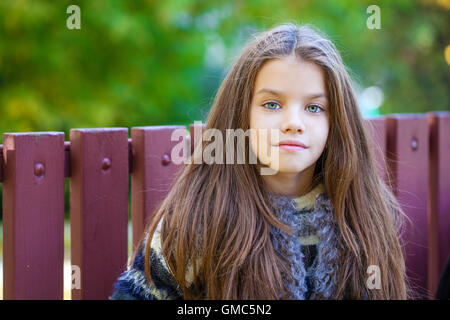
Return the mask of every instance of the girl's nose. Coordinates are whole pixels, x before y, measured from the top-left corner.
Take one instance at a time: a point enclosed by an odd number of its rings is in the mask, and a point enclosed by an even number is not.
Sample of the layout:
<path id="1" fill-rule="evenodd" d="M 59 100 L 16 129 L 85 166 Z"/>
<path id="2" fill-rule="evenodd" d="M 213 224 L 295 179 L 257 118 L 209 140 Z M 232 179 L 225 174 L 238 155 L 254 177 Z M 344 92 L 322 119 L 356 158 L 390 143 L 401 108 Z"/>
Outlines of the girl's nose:
<path id="1" fill-rule="evenodd" d="M 290 132 L 294 134 L 298 132 L 303 132 L 305 129 L 304 119 L 302 119 L 301 110 L 299 105 L 293 105 L 286 108 L 284 113 L 283 115 L 281 131 L 284 133 L 286 133 Z"/>

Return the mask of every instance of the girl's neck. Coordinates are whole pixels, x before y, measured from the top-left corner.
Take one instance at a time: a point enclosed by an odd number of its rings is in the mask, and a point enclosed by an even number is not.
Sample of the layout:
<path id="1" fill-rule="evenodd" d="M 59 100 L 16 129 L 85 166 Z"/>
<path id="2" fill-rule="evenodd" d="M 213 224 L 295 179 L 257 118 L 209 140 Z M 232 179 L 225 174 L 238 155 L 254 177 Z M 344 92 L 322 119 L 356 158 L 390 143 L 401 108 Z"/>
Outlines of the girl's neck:
<path id="1" fill-rule="evenodd" d="M 266 175 L 262 176 L 263 179 L 267 187 L 268 191 L 275 194 L 293 197 L 299 197 L 306 194 L 312 190 L 317 184 L 313 185 L 313 180 L 314 166 L 299 173 L 291 173 L 279 172 L 274 175 Z"/>

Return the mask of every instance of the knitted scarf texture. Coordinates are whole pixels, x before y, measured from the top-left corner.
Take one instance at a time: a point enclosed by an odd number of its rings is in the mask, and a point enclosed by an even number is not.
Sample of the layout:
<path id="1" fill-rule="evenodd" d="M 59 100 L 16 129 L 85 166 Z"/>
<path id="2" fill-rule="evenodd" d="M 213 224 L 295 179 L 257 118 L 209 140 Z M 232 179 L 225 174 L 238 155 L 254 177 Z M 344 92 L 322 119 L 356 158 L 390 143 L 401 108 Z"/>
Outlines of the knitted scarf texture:
<path id="1" fill-rule="evenodd" d="M 274 205 L 279 208 L 280 216 L 280 220 L 285 224 L 295 228 L 295 233 L 291 236 L 280 229 L 273 227 L 271 231 L 274 249 L 281 254 L 291 262 L 290 264 L 294 282 L 289 281 L 288 275 L 282 275 L 285 283 L 285 287 L 290 295 L 290 299 L 305 300 L 307 291 L 311 293 L 309 299 L 334 299 L 337 288 L 337 279 L 338 271 L 342 249 L 342 241 L 331 202 L 326 192 L 316 194 L 314 202 L 314 208 L 310 214 L 306 215 L 302 215 L 297 206 L 294 198 L 287 196 L 270 193 L 270 197 Z M 305 257 L 301 249 L 300 237 L 307 229 L 310 230 L 314 229 L 319 239 L 317 246 L 317 254 L 310 268 L 306 271 L 305 264 Z M 309 277 L 313 288 L 307 288 L 306 277 Z"/>

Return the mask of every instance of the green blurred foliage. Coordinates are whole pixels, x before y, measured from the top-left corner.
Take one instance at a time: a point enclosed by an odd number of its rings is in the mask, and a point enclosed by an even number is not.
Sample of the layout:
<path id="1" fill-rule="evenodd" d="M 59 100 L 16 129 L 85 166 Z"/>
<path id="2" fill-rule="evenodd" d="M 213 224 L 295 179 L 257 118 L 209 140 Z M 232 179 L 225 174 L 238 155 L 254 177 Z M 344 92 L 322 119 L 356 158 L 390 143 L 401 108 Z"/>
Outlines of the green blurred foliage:
<path id="1" fill-rule="evenodd" d="M 311 23 L 322 29 L 337 45 L 356 82 L 363 88 L 376 85 L 383 90 L 384 96 L 381 113 L 407 112 L 420 112 L 449 109 L 449 66 L 444 58 L 444 48 L 450 43 L 449 12 L 449 1 L 297 1 L 256 0 L 250 1 L 199 1 L 177 0 L 155 1 L 117 1 L 109 0 L 83 1 L 1 0 L 0 5 L 0 132 L 37 131 L 65 131 L 67 139 L 70 128 L 183 124 L 205 119 L 216 91 L 227 70 L 251 34 L 282 22 Z M 70 30 L 66 27 L 67 7 L 76 3 L 81 9 L 81 30 Z M 381 10 L 381 30 L 371 30 L 366 27 L 367 6 L 377 4 Z"/>

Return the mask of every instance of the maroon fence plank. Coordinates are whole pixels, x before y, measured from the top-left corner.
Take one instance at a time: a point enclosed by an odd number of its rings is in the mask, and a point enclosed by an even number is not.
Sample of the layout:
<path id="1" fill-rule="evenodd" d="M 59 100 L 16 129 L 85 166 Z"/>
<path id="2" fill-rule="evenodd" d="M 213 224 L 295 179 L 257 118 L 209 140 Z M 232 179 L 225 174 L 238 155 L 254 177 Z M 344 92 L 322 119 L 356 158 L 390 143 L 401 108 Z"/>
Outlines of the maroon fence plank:
<path id="1" fill-rule="evenodd" d="M 72 299 L 107 299 L 112 293 L 114 283 L 126 266 L 127 260 L 128 192 L 128 128 L 105 128 L 103 129 L 71 129 L 70 134 L 70 170 L 71 178 L 70 182 L 71 232 L 71 252 L 72 266 L 77 266 L 81 273 L 80 287 L 72 286 Z"/>
<path id="2" fill-rule="evenodd" d="M 0 145 L 0 182 L 3 182 L 3 162 L 4 164 L 3 157 L 3 145 Z"/>
<path id="3" fill-rule="evenodd" d="M 394 192 L 404 211 L 411 220 L 412 224 L 406 223 L 403 238 L 406 244 L 406 262 L 407 274 L 419 297 L 425 299 L 428 295 L 427 273 L 428 249 L 427 251 L 428 241 L 427 204 L 428 190 L 428 154 L 429 150 L 428 131 L 428 122 L 425 114 L 393 114 L 387 116 L 387 150 L 388 166 L 394 181 Z"/>
<path id="4" fill-rule="evenodd" d="M 147 127 L 134 127 L 131 129 L 132 149 L 132 159 L 133 164 L 131 174 L 131 199 L 133 235 L 133 249 L 137 245 L 143 234 L 144 227 L 148 222 L 153 212 L 166 195 L 170 189 L 171 184 L 178 170 L 182 170 L 183 164 L 175 164 L 171 158 L 172 148 L 182 142 L 187 143 L 186 136 L 186 128 L 183 126 L 149 126 Z M 175 141 L 171 141 L 172 133 L 176 130 L 180 130 L 181 135 Z M 189 152 L 186 144 L 185 151 L 187 156 Z M 185 155 L 180 152 L 179 155 Z"/>
<path id="5" fill-rule="evenodd" d="M 366 127 L 371 135 L 373 144 L 375 150 L 374 150 L 377 162 L 377 167 L 379 171 L 380 176 L 387 182 L 385 156 L 386 152 L 386 120 L 384 116 L 381 116 L 376 118 L 369 118 L 365 120 Z"/>
<path id="6" fill-rule="evenodd" d="M 450 112 L 431 112 L 427 114 L 430 130 L 430 144 L 429 175 L 430 177 L 428 189 L 429 195 L 429 241 L 430 245 L 429 262 L 429 278 L 428 278 L 430 290 L 433 295 L 436 293 L 440 275 L 442 272 L 445 264 L 450 255 L 450 155 Z"/>
<path id="7" fill-rule="evenodd" d="M 58 132 L 39 132 L 35 133 L 5 133 L 3 153 L 4 161 L 3 202 L 4 267 L 3 271 L 4 287 L 4 299 L 62 299 L 63 295 L 64 205 L 64 133 Z"/>

